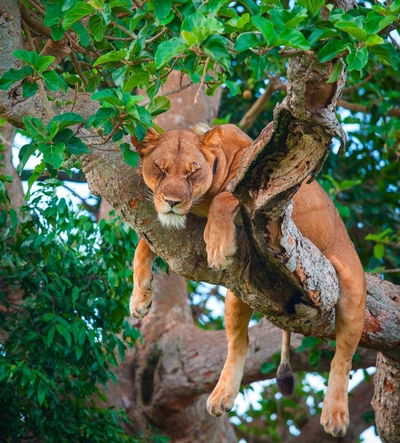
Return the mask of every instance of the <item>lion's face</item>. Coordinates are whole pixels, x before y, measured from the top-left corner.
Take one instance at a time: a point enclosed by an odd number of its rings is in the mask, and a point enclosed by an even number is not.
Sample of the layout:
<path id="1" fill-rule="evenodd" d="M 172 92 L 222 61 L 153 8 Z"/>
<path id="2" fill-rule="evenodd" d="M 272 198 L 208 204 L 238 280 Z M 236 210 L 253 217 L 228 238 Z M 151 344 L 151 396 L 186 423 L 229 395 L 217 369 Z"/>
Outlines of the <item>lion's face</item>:
<path id="1" fill-rule="evenodd" d="M 153 193 L 155 207 L 160 221 L 165 227 L 178 229 L 185 227 L 186 215 L 190 209 L 210 188 L 213 178 L 213 166 L 217 153 L 220 140 L 220 132 L 218 127 L 201 136 L 185 130 L 170 130 L 159 136 L 155 131 L 149 130 L 144 140 L 137 145 L 138 152 L 142 159 L 144 181 Z"/>

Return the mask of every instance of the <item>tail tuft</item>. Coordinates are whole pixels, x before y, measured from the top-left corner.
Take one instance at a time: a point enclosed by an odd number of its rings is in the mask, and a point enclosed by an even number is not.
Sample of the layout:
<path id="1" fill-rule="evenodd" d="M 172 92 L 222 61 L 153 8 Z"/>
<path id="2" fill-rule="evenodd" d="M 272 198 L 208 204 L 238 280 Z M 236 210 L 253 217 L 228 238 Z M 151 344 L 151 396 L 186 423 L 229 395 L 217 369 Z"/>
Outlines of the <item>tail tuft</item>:
<path id="1" fill-rule="evenodd" d="M 281 362 L 277 372 L 277 383 L 278 389 L 281 394 L 286 397 L 293 395 L 294 389 L 294 379 L 291 367 L 288 362 Z"/>

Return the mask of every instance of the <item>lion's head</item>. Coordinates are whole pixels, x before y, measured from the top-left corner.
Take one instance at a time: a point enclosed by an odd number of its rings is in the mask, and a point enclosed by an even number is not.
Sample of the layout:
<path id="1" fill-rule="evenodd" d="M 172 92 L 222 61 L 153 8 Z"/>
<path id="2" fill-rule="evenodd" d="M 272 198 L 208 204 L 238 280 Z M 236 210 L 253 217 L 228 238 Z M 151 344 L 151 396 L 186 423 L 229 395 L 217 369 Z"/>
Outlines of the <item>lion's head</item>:
<path id="1" fill-rule="evenodd" d="M 187 130 L 171 130 L 160 135 L 155 131 L 149 128 L 143 141 L 139 142 L 132 137 L 132 142 L 136 147 L 142 161 L 143 178 L 146 184 L 151 190 L 153 194 L 155 207 L 160 221 L 166 228 L 184 228 L 186 220 L 186 215 L 194 204 L 210 189 L 213 179 L 213 169 L 223 135 L 221 127 L 216 127 L 201 135 Z"/>

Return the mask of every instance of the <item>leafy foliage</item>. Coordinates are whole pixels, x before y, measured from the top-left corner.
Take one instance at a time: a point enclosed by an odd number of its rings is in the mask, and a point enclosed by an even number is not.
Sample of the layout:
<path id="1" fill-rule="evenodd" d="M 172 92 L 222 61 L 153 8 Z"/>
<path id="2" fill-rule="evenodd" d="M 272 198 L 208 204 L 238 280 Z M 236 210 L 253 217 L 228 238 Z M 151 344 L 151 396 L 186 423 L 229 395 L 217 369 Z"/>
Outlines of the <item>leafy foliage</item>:
<path id="1" fill-rule="evenodd" d="M 23 94 L 27 98 L 38 93 L 38 82 L 43 82 L 49 91 L 67 93 L 70 87 L 94 93 L 91 98 L 98 103 L 98 110 L 84 121 L 86 128 L 96 130 L 99 145 L 111 141 L 120 145 L 126 161 L 132 166 L 136 166 L 135 154 L 128 152 L 123 137 L 129 134 L 142 139 L 154 116 L 169 109 L 169 102 L 162 88 L 172 70 L 178 70 L 187 75 L 193 83 L 205 82 L 208 94 L 213 94 L 219 86 L 226 85 L 233 96 L 239 92 L 239 83 L 244 81 L 256 84 L 268 76 L 285 73 L 287 57 L 309 50 L 315 52 L 322 63 L 342 57 L 354 79 L 361 79 L 377 65 L 384 65 L 386 73 L 396 73 L 400 68 L 400 57 L 387 34 L 399 24 L 400 1 L 396 0 L 385 5 L 377 4 L 370 7 L 363 3 L 346 13 L 341 9 L 333 9 L 322 0 L 317 2 L 298 0 L 291 8 L 277 0 L 266 1 L 260 5 L 252 0 L 240 1 L 233 6 L 229 0 L 212 0 L 208 2 L 181 0 L 177 2 L 171 0 L 134 3 L 130 0 L 96 0 L 85 2 L 78 0 L 42 0 L 41 5 L 43 12 L 43 26 L 48 28 L 54 42 L 73 39 L 75 58 L 64 64 L 63 69 L 54 70 L 55 57 L 26 50 L 17 50 L 14 54 L 25 66 L 7 71 L 0 80 L 0 88 L 6 90 L 22 81 Z M 35 121 L 26 122 L 26 135 L 32 139 L 31 147 L 25 149 L 25 161 L 37 150 L 44 154 L 43 163 L 51 173 L 64 166 L 62 160 L 87 152 L 87 144 L 54 124 L 54 117 L 45 128 L 36 126 Z M 146 89 L 149 100 L 144 102 L 142 96 L 134 94 L 137 87 Z M 245 66 L 246 79 L 238 77 L 238 66 Z M 331 81 L 335 81 L 341 64 L 337 64 Z M 71 103 L 70 95 L 65 95 L 64 103 Z M 80 123 L 76 121 L 68 126 Z"/>
<path id="2" fill-rule="evenodd" d="M 137 240 L 136 233 L 116 219 L 109 222 L 102 220 L 97 226 L 86 213 L 72 211 L 65 199 L 57 199 L 55 192 L 56 182 L 50 181 L 32 196 L 31 202 L 19 215 L 12 209 L 1 209 L 0 253 L 1 259 L 0 314 L 2 326 L 0 352 L 4 358 L 0 358 L 0 410 L 2 439 L 10 441 L 28 437 L 51 442 L 56 434 L 59 442 L 114 441 L 137 441 L 124 433 L 119 421 L 125 418 L 122 412 L 97 406 L 92 403 L 94 395 L 103 401 L 106 397 L 99 388 L 115 378 L 111 367 L 117 364 L 116 355 L 123 361 L 127 347 L 132 347 L 140 335 L 124 318 L 127 313 L 127 303 L 131 290 L 131 271 L 128 265 L 132 260 Z M 16 306 L 9 302 L 15 292 L 23 292 L 23 304 Z M 1 202 L 7 204 L 4 192 Z"/>

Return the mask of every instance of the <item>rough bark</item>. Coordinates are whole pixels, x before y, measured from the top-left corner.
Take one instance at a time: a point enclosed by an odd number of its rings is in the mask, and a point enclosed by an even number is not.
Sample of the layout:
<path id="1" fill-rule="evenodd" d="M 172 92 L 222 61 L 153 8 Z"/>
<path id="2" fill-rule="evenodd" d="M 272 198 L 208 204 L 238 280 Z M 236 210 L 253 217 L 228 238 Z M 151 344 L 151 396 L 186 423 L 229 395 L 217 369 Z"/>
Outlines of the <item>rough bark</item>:
<path id="1" fill-rule="evenodd" d="M 400 362 L 389 357 L 381 353 L 378 353 L 376 365 L 377 369 L 374 379 L 375 390 L 374 391 L 374 397 L 372 403 L 375 412 L 376 424 L 378 433 L 382 441 L 386 443 L 395 443 L 399 442 L 400 430 L 400 403 L 399 399 L 400 389 Z"/>
<path id="2" fill-rule="evenodd" d="M 2 162 L 5 166 L 1 172 L 5 175 L 10 175 L 12 178 L 12 183 L 7 183 L 6 188 L 9 194 L 11 206 L 18 211 L 20 207 L 25 204 L 24 194 L 22 188 L 21 179 L 18 175 L 12 163 L 12 149 L 15 132 L 15 129 L 9 123 L 5 123 L 0 129 L 0 141 L 4 146 L 3 154 L 4 158 Z"/>
<path id="3" fill-rule="evenodd" d="M 133 433 L 141 432 L 146 433 L 148 424 L 173 437 L 176 442 L 214 442 L 236 441 L 227 418 L 216 418 L 208 415 L 205 406 L 207 394 L 211 391 L 217 382 L 226 357 L 227 343 L 225 332 L 199 329 L 194 323 L 190 308 L 187 302 L 187 290 L 185 280 L 178 276 L 162 274 L 156 277 L 154 300 L 150 313 L 142 320 L 129 319 L 135 326 L 140 329 L 143 337 L 143 344 L 137 346 L 118 367 L 116 371 L 119 381 L 118 385 L 110 384 L 107 394 L 108 401 L 107 405 L 124 408 L 129 416 L 129 428 Z M 280 351 L 282 332 L 265 319 L 249 330 L 250 346 L 245 368 L 244 384 L 275 377 L 275 371 L 263 375 L 260 369 L 264 361 L 272 361 L 275 354 Z M 293 371 L 325 371 L 329 369 L 329 358 L 323 356 L 317 369 L 309 365 L 307 352 L 293 354 Z M 354 369 L 374 365 L 375 355 L 371 350 L 359 349 L 360 361 L 354 364 Z M 293 334 L 292 344 L 293 348 L 300 345 L 302 338 L 299 334 Z"/>

